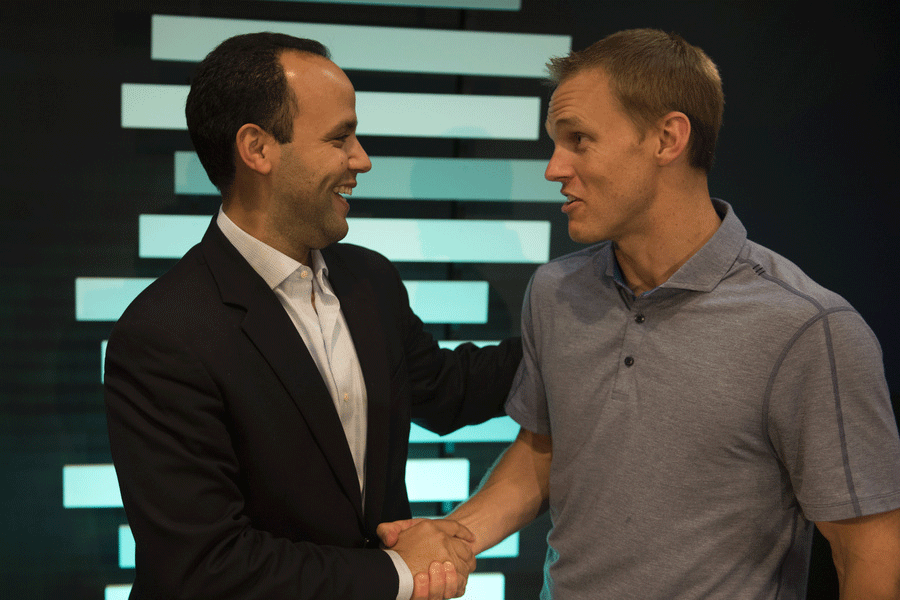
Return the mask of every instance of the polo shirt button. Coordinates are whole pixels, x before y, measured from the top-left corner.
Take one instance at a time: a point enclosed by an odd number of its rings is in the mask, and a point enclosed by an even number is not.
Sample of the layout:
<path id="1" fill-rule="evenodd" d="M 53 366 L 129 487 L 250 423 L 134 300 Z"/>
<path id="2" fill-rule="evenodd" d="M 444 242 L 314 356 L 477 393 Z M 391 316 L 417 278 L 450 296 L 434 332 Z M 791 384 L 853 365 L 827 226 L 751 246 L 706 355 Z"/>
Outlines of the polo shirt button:
<path id="1" fill-rule="evenodd" d="M 634 319 L 636 323 L 641 324 L 645 322 L 645 317 L 643 314 L 639 314 L 634 317 Z"/>
<path id="2" fill-rule="evenodd" d="M 627 367 L 631 367 L 634 363 L 634 359 L 632 356 L 628 356 L 624 359 L 624 363 Z"/>

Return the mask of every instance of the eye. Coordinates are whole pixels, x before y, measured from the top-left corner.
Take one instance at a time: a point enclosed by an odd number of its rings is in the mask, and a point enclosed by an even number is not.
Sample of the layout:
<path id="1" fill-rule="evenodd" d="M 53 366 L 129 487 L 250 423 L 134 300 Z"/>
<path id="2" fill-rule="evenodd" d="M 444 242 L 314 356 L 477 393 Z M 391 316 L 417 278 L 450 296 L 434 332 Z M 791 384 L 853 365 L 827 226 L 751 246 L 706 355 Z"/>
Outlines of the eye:
<path id="1" fill-rule="evenodd" d="M 573 132 L 571 135 L 572 142 L 576 148 L 581 147 L 586 140 L 587 140 L 587 136 L 580 132 Z"/>

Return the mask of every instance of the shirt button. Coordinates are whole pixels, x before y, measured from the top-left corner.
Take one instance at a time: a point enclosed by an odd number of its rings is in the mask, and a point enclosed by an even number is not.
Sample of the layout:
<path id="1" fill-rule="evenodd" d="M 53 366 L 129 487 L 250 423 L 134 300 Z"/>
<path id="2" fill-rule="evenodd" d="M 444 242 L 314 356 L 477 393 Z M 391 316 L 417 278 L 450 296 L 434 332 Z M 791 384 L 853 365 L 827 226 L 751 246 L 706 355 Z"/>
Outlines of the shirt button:
<path id="1" fill-rule="evenodd" d="M 306 270 L 302 270 L 301 273 L 301 278 L 305 278 L 309 277 L 310 272 Z"/>
<path id="2" fill-rule="evenodd" d="M 349 401 L 349 393 L 344 393 L 343 398 L 344 402 Z"/>
<path id="3" fill-rule="evenodd" d="M 645 322 L 645 317 L 643 314 L 639 314 L 634 317 L 634 319 L 636 323 L 641 324 Z"/>
<path id="4" fill-rule="evenodd" d="M 628 356 L 624 359 L 624 363 L 627 367 L 631 367 L 634 363 L 634 359 L 632 356 Z"/>

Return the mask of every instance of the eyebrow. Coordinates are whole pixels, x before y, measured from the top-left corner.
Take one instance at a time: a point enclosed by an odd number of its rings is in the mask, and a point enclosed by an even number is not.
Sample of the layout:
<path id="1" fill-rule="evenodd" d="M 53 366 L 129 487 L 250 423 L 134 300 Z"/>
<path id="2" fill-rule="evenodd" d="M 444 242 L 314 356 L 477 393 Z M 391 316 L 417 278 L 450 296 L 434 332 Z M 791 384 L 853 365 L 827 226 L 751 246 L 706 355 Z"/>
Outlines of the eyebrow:
<path id="1" fill-rule="evenodd" d="M 358 124 L 357 120 L 351 120 L 349 119 L 340 123 L 326 133 L 326 137 L 331 137 L 339 135 L 345 133 L 351 133 L 355 132 Z"/>
<path id="2" fill-rule="evenodd" d="M 572 116 L 570 117 L 563 117 L 552 122 L 552 125 L 558 128 L 561 126 L 577 129 L 584 128 L 585 126 L 584 122 L 576 116 Z M 545 129 L 549 129 L 551 125 L 551 121 L 549 117 L 545 121 Z"/>

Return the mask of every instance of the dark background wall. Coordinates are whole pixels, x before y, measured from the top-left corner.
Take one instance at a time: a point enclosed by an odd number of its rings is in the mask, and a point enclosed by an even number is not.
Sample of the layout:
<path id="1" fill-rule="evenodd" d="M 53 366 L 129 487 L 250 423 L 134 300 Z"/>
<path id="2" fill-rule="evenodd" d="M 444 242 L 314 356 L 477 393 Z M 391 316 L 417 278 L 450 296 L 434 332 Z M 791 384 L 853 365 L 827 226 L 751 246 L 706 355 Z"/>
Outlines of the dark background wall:
<path id="1" fill-rule="evenodd" d="M 173 195 L 171 149 L 191 150 L 186 133 L 122 130 L 119 119 L 119 87 L 122 82 L 187 83 L 194 65 L 149 61 L 150 14 L 160 14 L 570 35 L 577 49 L 621 28 L 652 26 L 674 31 L 709 52 L 723 75 L 727 103 L 717 162 L 710 181 L 711 193 L 732 203 L 753 239 L 792 259 L 823 285 L 841 293 L 862 313 L 881 341 L 890 389 L 900 389 L 900 320 L 895 316 L 897 292 L 898 112 L 898 4 L 890 1 L 809 3 L 730 0 L 634 0 L 627 2 L 525 0 L 518 12 L 334 5 L 250 0 L 73 2 L 4 2 L 0 32 L 0 106 L 4 132 L 0 177 L 0 518 L 0 596 L 8 598 L 96 599 L 108 583 L 127 583 L 132 573 L 118 568 L 115 530 L 125 519 L 121 510 L 63 510 L 60 473 L 63 464 L 109 463 L 101 389 L 99 344 L 111 324 L 77 322 L 74 317 L 74 279 L 85 276 L 157 276 L 171 265 L 170 261 L 137 259 L 137 213 L 211 214 L 218 208 L 214 197 Z M 403 264 L 400 271 L 409 278 L 482 278 L 492 282 L 491 314 L 488 325 L 433 329 L 440 338 L 487 339 L 518 333 L 519 301 L 533 266 Z M 527 219 L 551 220 L 551 257 L 578 248 L 566 236 L 558 198 L 535 204 L 353 202 L 353 216 L 386 216 Z M 371 155 L 547 158 L 551 147 L 543 132 L 539 142 L 380 139 L 362 140 Z M 360 91 L 391 89 L 541 96 L 546 110 L 547 91 L 534 81 L 441 76 L 422 77 L 348 72 Z M 485 561 L 486 568 L 508 572 L 507 598 L 533 598 L 539 586 L 545 520 L 526 531 L 520 559 Z M 836 598 L 833 570 L 821 539 L 817 539 L 809 598 Z M 477 479 L 503 447 L 499 444 L 474 444 L 456 451 L 470 458 Z"/>

